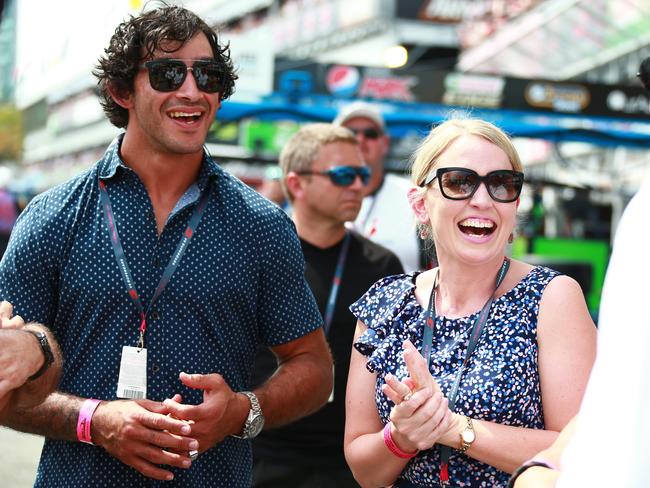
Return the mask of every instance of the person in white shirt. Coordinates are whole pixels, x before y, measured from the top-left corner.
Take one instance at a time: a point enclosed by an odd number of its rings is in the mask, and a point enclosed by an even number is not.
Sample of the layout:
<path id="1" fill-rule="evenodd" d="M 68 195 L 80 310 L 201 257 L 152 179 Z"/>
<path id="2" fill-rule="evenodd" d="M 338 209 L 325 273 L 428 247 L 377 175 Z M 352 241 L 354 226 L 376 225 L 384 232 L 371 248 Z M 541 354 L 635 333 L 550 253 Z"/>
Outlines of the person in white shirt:
<path id="1" fill-rule="evenodd" d="M 399 258 L 406 272 L 422 269 L 420 246 L 414 220 L 403 217 L 411 214 L 407 193 L 411 186 L 408 179 L 385 172 L 384 161 L 390 147 L 390 140 L 387 134 L 383 116 L 376 106 L 365 102 L 354 102 L 342 108 L 332 123 L 345 127 L 353 132 L 359 141 L 363 158 L 372 171 L 371 178 L 366 188 L 367 193 L 358 216 L 352 227 L 362 235 L 394 252 Z"/>
<path id="2" fill-rule="evenodd" d="M 650 464 L 647 459 L 650 448 L 650 354 L 650 310 L 647 305 L 649 288 L 650 262 L 647 258 L 647 244 L 650 239 L 650 231 L 645 224 L 650 206 L 650 179 L 646 178 L 644 184 L 628 205 L 617 229 L 614 247 L 603 290 L 599 322 L 598 352 L 579 414 L 552 447 L 540 453 L 529 462 L 513 484 L 517 488 L 532 488 L 553 487 L 558 488 L 585 487 L 595 488 L 617 486 L 628 488 L 647 488 L 650 484 Z"/>
<path id="3" fill-rule="evenodd" d="M 598 350 L 596 359 L 579 413 L 550 448 L 543 451 L 516 471 L 510 483 L 516 488 L 534 488 L 551 487 L 560 488 L 583 487 L 598 488 L 603 487 L 647 488 L 650 484 L 650 418 L 648 411 L 650 404 L 650 311 L 648 304 L 650 265 L 647 255 L 647 246 L 650 239 L 650 228 L 645 224 L 650 208 L 650 175 L 647 175 L 640 189 L 627 206 L 616 230 L 614 245 L 603 289 L 599 318 Z M 639 76 L 650 95 L 650 56 L 641 65 Z"/>

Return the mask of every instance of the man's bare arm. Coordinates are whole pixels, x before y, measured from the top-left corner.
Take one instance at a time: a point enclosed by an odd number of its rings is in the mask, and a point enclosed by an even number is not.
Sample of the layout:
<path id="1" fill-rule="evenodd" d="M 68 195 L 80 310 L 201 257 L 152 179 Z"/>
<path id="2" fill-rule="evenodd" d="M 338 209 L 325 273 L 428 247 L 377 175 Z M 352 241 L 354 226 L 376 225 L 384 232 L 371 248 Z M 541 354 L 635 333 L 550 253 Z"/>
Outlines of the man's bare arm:
<path id="1" fill-rule="evenodd" d="M 65 440 L 76 440 L 76 425 L 79 412 L 84 399 L 58 392 L 53 392 L 40 404 L 31 408 L 23 407 L 16 407 L 13 401 L 4 423 L 9 427 L 21 431 L 44 436 L 52 439 Z"/>
<path id="2" fill-rule="evenodd" d="M 275 374 L 260 387 L 255 392 L 259 399 L 265 419 L 265 427 L 274 427 L 281 426 L 313 413 L 325 404 L 331 392 L 333 379 L 332 359 L 330 351 L 322 329 L 317 329 L 309 334 L 289 343 L 271 348 L 278 359 L 279 366 Z"/>
<path id="3" fill-rule="evenodd" d="M 191 435 L 191 426 L 184 422 L 168 416 L 166 408 L 160 403 L 149 400 L 118 400 L 114 401 L 102 401 L 97 408 L 92 419 L 91 433 L 92 441 L 125 464 L 129 465 L 147 477 L 162 480 L 173 480 L 173 473 L 159 465 L 167 465 L 182 468 L 188 468 L 192 465 L 187 452 L 198 448 L 198 443 Z M 55 392 L 48 396 L 44 402 L 35 407 L 27 409 L 14 409 L 7 425 L 14 429 L 60 440 L 77 441 L 76 428 L 80 409 L 86 399 L 59 392 Z"/>
<path id="4" fill-rule="evenodd" d="M 45 326 L 33 323 L 25 325 L 22 317 L 13 315 L 13 304 L 3 300 L 0 304 L 0 423 L 4 422 L 14 409 L 34 406 L 43 401 L 45 397 L 55 389 L 60 378 L 62 363 L 62 357 L 57 343 L 52 333 Z M 46 357 L 39 340 L 32 332 L 40 332 L 46 335 L 53 361 L 38 378 L 30 379 L 45 366 Z"/>
<path id="5" fill-rule="evenodd" d="M 24 331 L 29 330 L 40 331 L 46 334 L 53 357 L 53 362 L 45 372 L 41 376 L 34 380 L 25 383 L 15 391 L 12 401 L 13 408 L 25 408 L 34 406 L 40 403 L 52 392 L 56 389 L 60 379 L 62 368 L 62 356 L 58 345 L 52 333 L 45 327 L 39 324 L 27 324 L 22 330 Z M 39 360 L 39 369 L 44 361 L 43 353 L 39 349 L 38 354 Z M 33 335 L 29 334 L 28 337 L 38 347 L 38 341 Z"/>

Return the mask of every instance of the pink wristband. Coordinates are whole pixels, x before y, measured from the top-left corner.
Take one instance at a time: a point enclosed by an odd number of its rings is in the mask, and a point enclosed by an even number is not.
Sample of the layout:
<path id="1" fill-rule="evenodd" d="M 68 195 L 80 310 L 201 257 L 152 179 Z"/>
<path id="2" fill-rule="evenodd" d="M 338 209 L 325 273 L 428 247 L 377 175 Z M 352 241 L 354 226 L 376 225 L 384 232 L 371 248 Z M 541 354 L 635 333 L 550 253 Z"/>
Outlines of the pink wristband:
<path id="1" fill-rule="evenodd" d="M 392 422 L 388 422 L 385 426 L 383 430 L 383 434 L 384 442 L 387 448 L 396 456 L 403 459 L 410 459 L 416 456 L 419 451 L 417 450 L 414 452 L 410 453 L 403 451 L 397 446 L 392 438 L 391 430 Z"/>
<path id="2" fill-rule="evenodd" d="M 92 444 L 91 433 L 91 422 L 94 412 L 101 400 L 91 399 L 86 399 L 80 410 L 77 425 L 77 436 L 78 440 L 85 443 Z"/>

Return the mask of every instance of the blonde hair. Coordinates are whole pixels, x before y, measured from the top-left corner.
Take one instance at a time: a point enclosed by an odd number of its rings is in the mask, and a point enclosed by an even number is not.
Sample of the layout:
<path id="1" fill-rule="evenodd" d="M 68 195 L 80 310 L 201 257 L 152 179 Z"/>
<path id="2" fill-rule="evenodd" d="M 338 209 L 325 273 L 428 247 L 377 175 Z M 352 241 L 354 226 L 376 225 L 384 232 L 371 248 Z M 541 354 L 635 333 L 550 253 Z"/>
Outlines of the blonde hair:
<path id="1" fill-rule="evenodd" d="M 349 130 L 343 127 L 327 123 L 313 123 L 302 126 L 299 131 L 294 134 L 283 148 L 279 158 L 279 165 L 282 169 L 283 177 L 281 180 L 282 187 L 285 194 L 291 202 L 293 198 L 286 186 L 285 178 L 289 172 L 310 171 L 319 150 L 324 145 L 337 142 L 344 142 L 358 146 L 359 142 L 353 133 Z"/>
<path id="2" fill-rule="evenodd" d="M 472 135 L 481 137 L 503 150 L 515 171 L 523 171 L 523 166 L 516 150 L 510 138 L 500 129 L 494 125 L 484 120 L 468 118 L 454 118 L 446 121 L 432 129 L 428 135 L 420 144 L 412 156 L 411 177 L 413 183 L 418 186 L 436 167 L 438 157 L 458 138 L 465 135 Z"/>
<path id="3" fill-rule="evenodd" d="M 463 118 L 456 117 L 448 120 L 433 128 L 427 136 L 419 145 L 412 156 L 411 179 L 414 185 L 418 186 L 436 169 L 438 157 L 460 136 L 471 135 L 480 137 L 495 145 L 504 151 L 514 171 L 523 172 L 523 164 L 511 140 L 501 129 L 486 121 L 469 117 Z M 419 236 L 423 239 L 431 238 L 431 231 L 430 224 L 417 222 Z M 422 195 L 427 188 L 420 188 L 418 194 Z"/>

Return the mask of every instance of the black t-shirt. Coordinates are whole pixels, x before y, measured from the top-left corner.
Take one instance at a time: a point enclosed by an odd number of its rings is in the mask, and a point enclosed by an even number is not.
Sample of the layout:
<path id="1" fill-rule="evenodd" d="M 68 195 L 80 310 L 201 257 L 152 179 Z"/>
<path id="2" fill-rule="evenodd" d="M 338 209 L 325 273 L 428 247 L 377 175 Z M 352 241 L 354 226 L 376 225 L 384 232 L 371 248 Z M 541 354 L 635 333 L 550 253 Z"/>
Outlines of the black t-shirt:
<path id="1" fill-rule="evenodd" d="M 374 282 L 386 276 L 403 273 L 403 269 L 397 256 L 385 248 L 353 232 L 347 256 L 328 338 L 334 359 L 334 401 L 328 403 L 317 412 L 282 428 L 266 430 L 254 441 L 254 452 L 256 458 L 279 463 L 335 467 L 346 466 L 343 453 L 343 439 L 345 416 L 345 395 L 352 343 L 357 320 L 349 310 L 349 306 L 364 294 Z M 322 315 L 324 315 L 343 240 L 328 249 L 320 249 L 300 239 L 306 264 L 305 277 L 315 297 Z M 275 356 L 267 349 L 261 349 L 258 353 L 254 378 L 255 384 L 260 384 L 274 372 L 277 366 Z"/>

